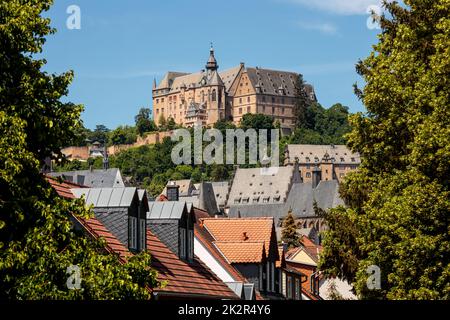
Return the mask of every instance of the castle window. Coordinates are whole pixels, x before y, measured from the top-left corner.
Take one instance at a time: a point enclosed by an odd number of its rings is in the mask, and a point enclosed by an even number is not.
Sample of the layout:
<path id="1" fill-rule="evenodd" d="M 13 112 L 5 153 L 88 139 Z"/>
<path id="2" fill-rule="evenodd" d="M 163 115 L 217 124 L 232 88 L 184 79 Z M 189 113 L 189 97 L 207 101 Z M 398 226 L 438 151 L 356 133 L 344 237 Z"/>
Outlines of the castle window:
<path id="1" fill-rule="evenodd" d="M 242 108 L 239 108 L 239 114 L 242 114 Z"/>
<path id="2" fill-rule="evenodd" d="M 216 101 L 217 99 L 216 95 L 216 91 L 214 88 L 212 91 L 212 101 Z"/>
<path id="3" fill-rule="evenodd" d="M 239 98 L 239 103 L 242 103 L 242 98 Z"/>
<path id="4" fill-rule="evenodd" d="M 159 99 L 156 99 L 156 103 L 159 103 Z"/>
<path id="5" fill-rule="evenodd" d="M 311 178 L 311 173 L 309 172 L 307 172 L 306 175 L 307 178 Z"/>
<path id="6" fill-rule="evenodd" d="M 272 97 L 272 103 L 275 103 L 275 99 L 276 98 Z"/>
<path id="7" fill-rule="evenodd" d="M 248 106 L 247 109 L 247 113 L 250 113 L 250 106 Z"/>
<path id="8" fill-rule="evenodd" d="M 250 97 L 247 97 L 247 102 L 250 102 Z"/>
<path id="9" fill-rule="evenodd" d="M 264 95 L 262 98 L 263 103 L 264 102 L 266 101 L 266 97 Z"/>

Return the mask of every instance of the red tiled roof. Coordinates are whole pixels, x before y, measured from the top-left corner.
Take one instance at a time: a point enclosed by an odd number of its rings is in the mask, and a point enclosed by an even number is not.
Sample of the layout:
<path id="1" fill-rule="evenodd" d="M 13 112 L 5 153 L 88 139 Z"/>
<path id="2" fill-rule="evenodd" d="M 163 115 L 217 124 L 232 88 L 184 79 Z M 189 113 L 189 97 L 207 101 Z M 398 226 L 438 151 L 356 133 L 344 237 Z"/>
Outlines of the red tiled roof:
<path id="1" fill-rule="evenodd" d="M 125 262 L 127 257 L 131 256 L 132 254 L 125 245 L 122 244 L 100 221 L 94 217 L 87 219 L 79 217 L 72 215 L 85 229 L 94 239 L 103 238 L 105 241 L 105 248 L 108 252 L 113 253 L 118 255 L 121 262 Z M 64 182 L 60 183 L 55 179 L 47 176 L 46 179 L 61 197 L 69 199 L 74 199 L 75 197 L 72 193 L 70 189 L 73 188 L 80 188 L 80 185 L 68 182 Z"/>
<path id="2" fill-rule="evenodd" d="M 224 269 L 226 269 L 228 273 L 232 276 L 235 281 L 242 281 L 247 282 L 247 281 L 238 270 L 226 261 L 222 253 L 218 250 L 216 246 L 213 245 L 213 239 L 209 233 L 205 229 L 201 227 L 196 223 L 194 226 L 194 233 L 195 237 L 208 251 Z M 194 208 L 195 213 L 196 208 Z"/>
<path id="3" fill-rule="evenodd" d="M 316 244 L 306 236 L 302 236 L 301 241 L 302 244 L 298 247 L 293 248 L 287 251 L 285 255 L 286 259 L 290 259 L 294 256 L 300 251 L 303 250 L 317 263 L 319 259 L 319 254 L 320 254 L 322 250 L 322 246 Z"/>
<path id="4" fill-rule="evenodd" d="M 118 254 L 120 262 L 125 262 L 127 258 L 131 256 L 132 254 L 125 245 L 122 244 L 99 220 L 94 217 L 87 219 L 82 218 L 74 216 L 74 217 L 89 233 L 92 236 L 96 239 L 101 238 L 105 240 L 105 246 L 107 250 L 111 253 Z"/>
<path id="5" fill-rule="evenodd" d="M 199 219 L 204 218 L 209 218 L 211 217 L 208 213 L 207 211 L 194 207 L 193 206 L 193 211 L 197 222 Z"/>
<path id="6" fill-rule="evenodd" d="M 214 244 L 223 254 L 230 263 L 261 263 L 265 257 L 264 242 L 262 241 L 235 241 L 215 241 Z"/>
<path id="7" fill-rule="evenodd" d="M 62 182 L 59 182 L 54 178 L 47 176 L 45 176 L 46 179 L 57 193 L 58 193 L 58 195 L 64 198 L 74 199 L 75 197 L 72 193 L 70 189 L 73 188 L 82 188 L 83 186 L 69 182 L 65 181 L 61 183 Z"/>
<path id="8" fill-rule="evenodd" d="M 158 280 L 168 282 L 166 288 L 155 288 L 152 292 L 160 292 L 173 293 L 178 296 L 180 295 L 193 296 L 202 296 L 206 298 L 238 299 L 234 292 L 204 265 L 196 258 L 193 263 L 188 263 L 181 260 L 164 245 L 157 237 L 147 230 L 147 248 L 152 257 L 152 267 L 158 271 Z M 86 230 L 91 235 L 96 238 L 102 237 L 106 243 L 106 248 L 109 252 L 118 254 L 120 262 L 125 262 L 127 257 L 133 255 L 97 218 L 92 218 L 86 219 L 74 216 L 74 217 Z M 51 178 L 47 179 L 60 196 L 71 199 L 75 196 L 71 193 L 70 188 L 77 187 L 81 187 L 70 183 L 61 183 Z"/>
<path id="9" fill-rule="evenodd" d="M 319 258 L 319 254 L 320 254 L 322 250 L 322 246 L 316 244 L 306 236 L 302 236 L 301 240 L 302 246 L 312 258 L 315 262 L 318 262 Z"/>
<path id="10" fill-rule="evenodd" d="M 154 289 L 154 292 L 164 293 L 168 294 L 172 293 L 198 296 L 203 296 L 206 298 L 231 299 L 238 299 L 234 292 L 224 283 L 196 257 L 191 264 L 181 260 L 171 251 L 149 230 L 147 230 L 147 248 L 152 257 L 152 267 L 158 271 L 158 280 L 163 281 L 168 281 L 166 287 Z"/>
<path id="11" fill-rule="evenodd" d="M 263 241 L 266 252 L 268 256 L 273 232 L 273 217 L 262 217 L 260 218 L 207 218 L 201 219 L 204 226 L 216 241 L 241 241 L 246 237 L 246 241 L 252 242 L 257 241 Z"/>
<path id="12" fill-rule="evenodd" d="M 282 268 L 285 263 L 285 256 L 284 247 L 282 246 L 278 246 L 278 250 L 279 258 L 276 262 L 276 268 Z"/>

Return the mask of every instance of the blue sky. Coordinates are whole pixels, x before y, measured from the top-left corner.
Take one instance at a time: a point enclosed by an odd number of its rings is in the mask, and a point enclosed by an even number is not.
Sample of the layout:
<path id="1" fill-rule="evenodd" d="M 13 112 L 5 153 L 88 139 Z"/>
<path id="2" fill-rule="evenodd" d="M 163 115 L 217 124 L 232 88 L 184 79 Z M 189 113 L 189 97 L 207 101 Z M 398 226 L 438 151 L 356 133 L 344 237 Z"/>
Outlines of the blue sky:
<path id="1" fill-rule="evenodd" d="M 234 0 L 223 1 L 203 0 L 184 1 L 180 0 L 160 1 L 140 0 L 127 1 L 109 0 L 56 0 L 54 5 L 46 15 L 52 19 L 52 25 L 59 31 L 48 38 L 43 55 L 48 61 L 45 71 L 59 73 L 70 69 L 75 71 L 75 78 L 70 88 L 68 100 L 86 105 L 82 118 L 87 128 L 94 128 L 96 124 L 103 124 L 112 129 L 119 125 L 133 124 L 135 115 L 141 107 L 152 107 L 151 94 L 153 78 L 160 80 L 166 71 L 196 72 L 203 68 L 208 56 L 209 42 L 213 41 L 220 70 L 235 66 L 241 61 L 250 66 L 302 72 L 306 81 L 314 85 L 319 102 L 326 108 L 337 102 L 349 106 L 352 112 L 365 110 L 354 95 L 352 86 L 354 82 L 362 83 L 361 78 L 356 74 L 354 66 L 358 59 L 368 56 L 380 30 L 367 28 L 367 10 L 368 5 L 379 4 L 378 0 Z M 70 30 L 65 26 L 69 15 L 66 11 L 69 5 L 78 5 L 81 10 L 81 30 Z"/>

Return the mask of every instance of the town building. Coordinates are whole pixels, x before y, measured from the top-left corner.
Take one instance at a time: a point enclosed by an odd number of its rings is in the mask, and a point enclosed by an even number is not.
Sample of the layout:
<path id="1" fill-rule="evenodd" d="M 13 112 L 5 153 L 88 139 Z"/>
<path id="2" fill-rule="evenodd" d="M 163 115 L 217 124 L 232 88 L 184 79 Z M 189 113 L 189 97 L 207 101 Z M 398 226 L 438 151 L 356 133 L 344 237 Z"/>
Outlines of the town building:
<path id="1" fill-rule="evenodd" d="M 210 126 L 219 120 L 232 120 L 236 125 L 246 113 L 259 113 L 269 115 L 280 123 L 281 128 L 292 129 L 295 123 L 294 119 L 293 108 L 296 99 L 295 89 L 298 73 L 292 72 L 266 69 L 257 67 L 246 67 L 244 63 L 229 69 L 218 72 L 219 66 L 215 57 L 214 50 L 211 46 L 209 57 L 204 70 L 195 73 L 167 72 L 158 85 L 154 80 L 152 93 L 153 97 L 153 113 L 155 121 L 159 123 L 171 118 L 178 124 L 189 127 L 196 125 Z M 317 101 L 312 85 L 306 84 L 305 90 L 312 101 Z"/>
<path id="2" fill-rule="evenodd" d="M 337 180 L 321 180 L 319 175 L 315 185 L 311 182 L 301 182 L 299 165 L 295 162 L 292 166 L 280 167 L 273 171 L 277 173 L 267 175 L 262 169 L 238 169 L 235 175 L 228 200 L 227 215 L 234 218 L 240 217 L 244 218 L 253 217 L 273 217 L 277 228 L 277 232 L 279 236 L 283 220 L 290 210 L 294 216 L 299 227 L 299 232 L 306 232 L 309 236 L 328 228 L 322 218 L 318 217 L 314 209 L 314 201 L 318 207 L 325 210 L 345 204 L 339 195 L 339 184 Z M 320 243 L 320 235 L 316 234 L 315 239 Z"/>
<path id="3" fill-rule="evenodd" d="M 224 299 L 228 300 L 240 298 L 203 263 L 187 251 L 184 257 L 180 251 L 174 252 L 156 235 L 157 231 L 150 226 L 155 222 L 154 215 L 146 216 L 151 212 L 145 190 L 139 190 L 135 188 L 102 188 L 93 190 L 70 182 L 61 183 L 48 176 L 48 181 L 61 197 L 72 199 L 84 195 L 88 204 L 94 205 L 94 216 L 88 219 L 72 216 L 74 228 L 84 231 L 86 236 L 96 239 L 102 238 L 105 242 L 104 251 L 115 255 L 121 263 L 126 263 L 128 258 L 139 251 L 146 250 L 151 254 L 152 261 L 150 266 L 158 272 L 158 280 L 166 282 L 166 287 L 149 288 L 154 300 L 177 299 Z M 177 234 L 181 234 L 182 223 L 179 230 L 175 230 Z M 184 206 L 176 206 L 186 212 Z M 192 231 L 185 234 L 193 235 Z"/>
<path id="4" fill-rule="evenodd" d="M 202 182 L 195 184 L 193 184 L 191 179 L 184 179 L 182 180 L 170 180 L 162 191 L 161 195 L 168 197 L 168 188 L 178 188 L 178 191 L 176 192 L 177 200 L 185 201 L 189 203 L 195 207 L 206 211 L 213 216 L 222 213 L 218 205 L 213 186 L 211 182 Z"/>
<path id="5" fill-rule="evenodd" d="M 284 293 L 289 297 L 295 299 L 299 292 L 301 292 L 303 300 L 326 300 L 331 299 L 332 295 L 339 295 L 344 299 L 357 299 L 352 291 L 352 287 L 345 281 L 335 278 L 326 278 L 318 269 L 319 256 L 322 251 L 322 246 L 318 245 L 304 235 L 301 239 L 301 245 L 288 251 L 285 256 L 286 265 L 286 269 L 304 275 L 306 281 L 300 281 L 298 278 L 288 274 L 283 274 L 286 283 L 294 285 L 294 288 L 287 287 Z M 298 289 L 298 285 L 301 285 L 301 290 Z"/>
<path id="6" fill-rule="evenodd" d="M 211 238 L 211 242 L 230 264 L 240 272 L 259 292 L 265 299 L 278 299 L 282 298 L 280 291 L 281 286 L 280 279 L 280 270 L 276 268 L 277 261 L 280 260 L 274 225 L 273 218 L 201 218 L 198 223 L 200 230 L 206 231 Z"/>
<path id="7" fill-rule="evenodd" d="M 336 180 L 340 182 L 349 172 L 356 170 L 361 163 L 361 158 L 359 154 L 350 150 L 344 145 L 322 145 L 290 144 L 285 147 L 285 165 L 293 165 L 297 160 L 299 167 L 300 175 L 303 182 L 308 182 L 317 185 L 318 181 L 322 180 L 326 181 L 331 180 Z"/>

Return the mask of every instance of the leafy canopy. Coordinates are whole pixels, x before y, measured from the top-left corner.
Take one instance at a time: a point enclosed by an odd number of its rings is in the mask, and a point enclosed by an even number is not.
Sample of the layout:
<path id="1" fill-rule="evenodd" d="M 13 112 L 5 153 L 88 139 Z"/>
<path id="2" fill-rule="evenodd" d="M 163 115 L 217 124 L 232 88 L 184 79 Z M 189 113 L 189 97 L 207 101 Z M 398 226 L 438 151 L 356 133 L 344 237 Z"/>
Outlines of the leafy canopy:
<path id="1" fill-rule="evenodd" d="M 87 218 L 92 214 L 86 209 L 82 200 L 70 200 L 59 197 L 40 172 L 44 159 L 61 157 L 60 149 L 68 141 L 72 141 L 81 127 L 80 114 L 83 106 L 60 102 L 62 97 L 67 94 L 73 75 L 71 71 L 60 75 L 49 74 L 41 70 L 46 60 L 35 60 L 33 55 L 41 52 L 46 36 L 55 32 L 50 26 L 49 20 L 40 15 L 49 9 L 53 1 L 37 0 L 10 0 L 0 2 L 0 105 L 0 299 L 146 299 L 151 296 L 146 286 L 157 286 L 156 273 L 149 268 L 150 258 L 148 254 L 142 254 L 131 258 L 127 263 L 121 264 L 115 256 L 105 253 L 101 242 L 91 240 L 73 229 L 71 215 Z M 81 290 L 68 290 L 66 283 L 68 278 L 67 267 L 77 265 L 81 269 Z"/>
<path id="2" fill-rule="evenodd" d="M 351 117 L 352 132 L 347 136 L 349 148 L 362 154 L 362 164 L 358 171 L 347 176 L 340 193 L 349 207 L 331 210 L 326 218 L 330 227 L 323 240 L 324 250 L 321 256 L 321 267 L 326 273 L 340 276 L 350 280 L 361 298 L 400 299 L 450 299 L 450 239 L 449 235 L 450 201 L 450 76 L 450 0 L 405 0 L 405 8 L 393 2 L 385 4 L 388 14 L 381 18 L 382 33 L 370 56 L 358 63 L 357 70 L 367 84 L 363 90 L 355 89 L 367 108 L 367 114 L 359 113 Z M 368 275 L 366 271 L 369 265 L 377 265 L 381 270 L 381 290 L 368 290 L 366 283 Z"/>

